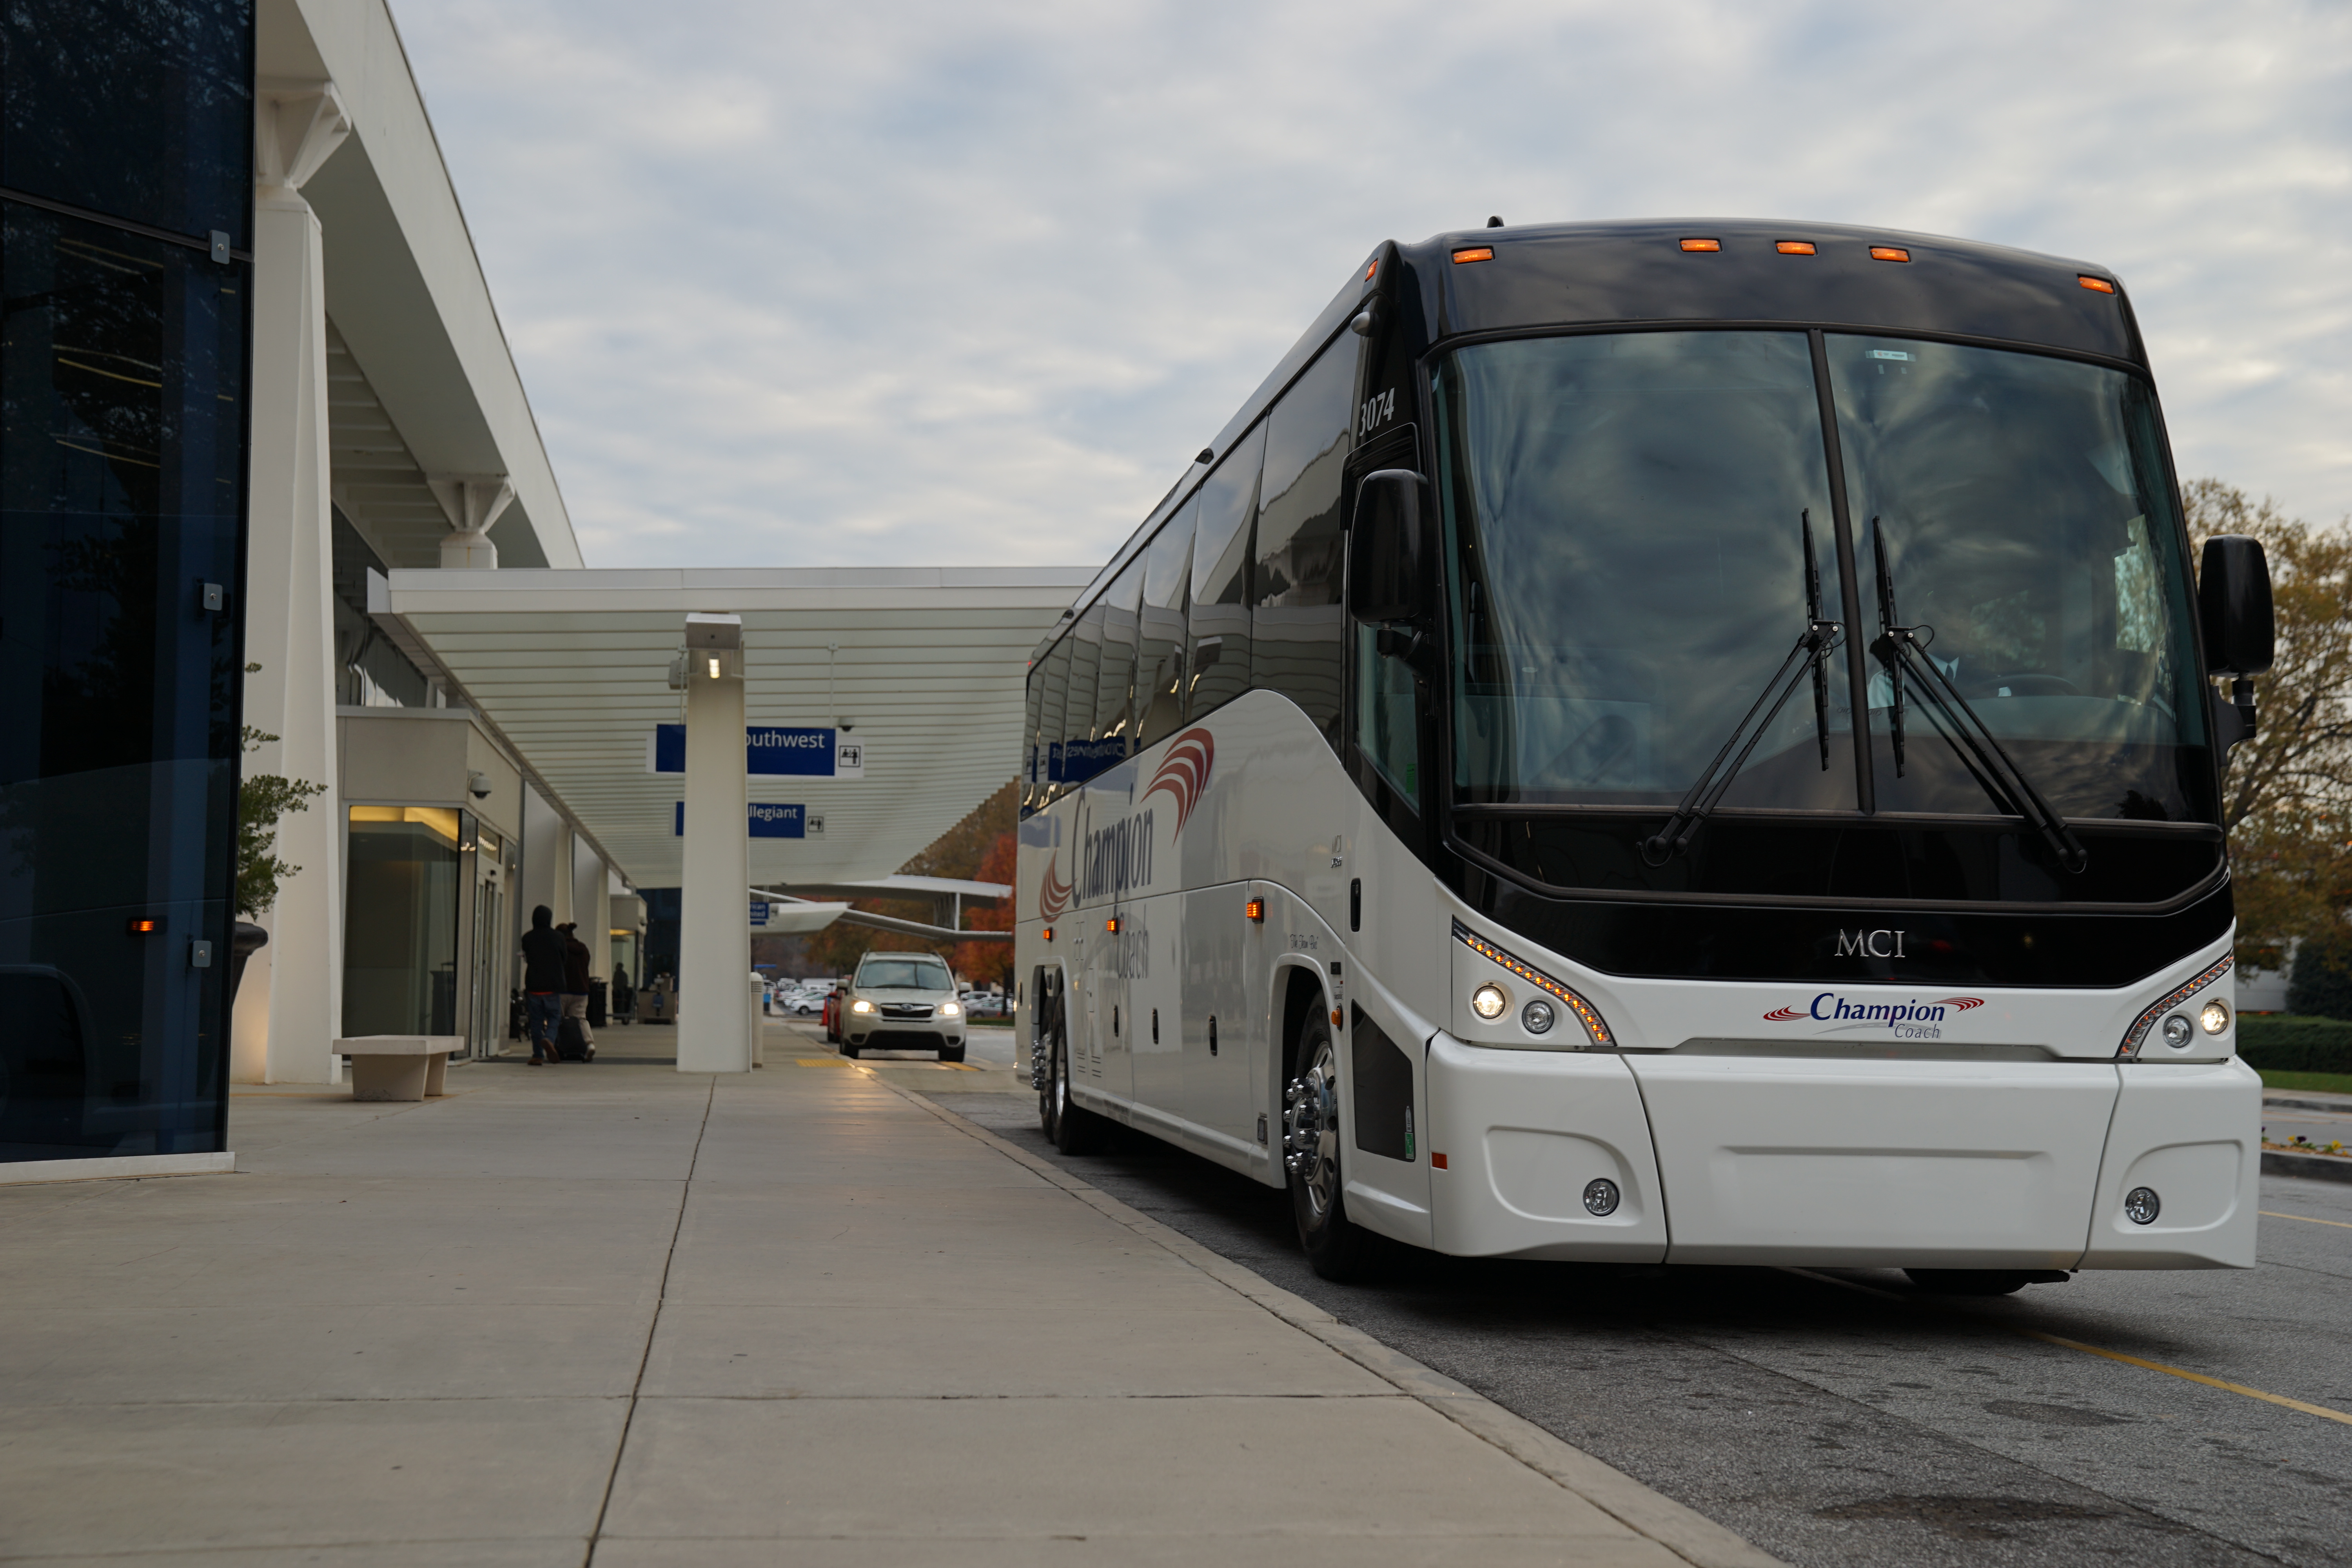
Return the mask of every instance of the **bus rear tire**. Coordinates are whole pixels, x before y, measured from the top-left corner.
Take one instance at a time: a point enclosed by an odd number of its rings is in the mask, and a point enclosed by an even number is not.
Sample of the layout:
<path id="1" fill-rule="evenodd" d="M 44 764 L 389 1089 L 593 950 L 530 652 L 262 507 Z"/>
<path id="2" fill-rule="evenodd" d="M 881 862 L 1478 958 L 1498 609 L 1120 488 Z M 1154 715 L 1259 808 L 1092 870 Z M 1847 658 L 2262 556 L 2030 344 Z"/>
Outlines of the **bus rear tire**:
<path id="1" fill-rule="evenodd" d="M 1924 1292 L 1961 1297 L 1992 1297 L 2011 1294 L 2046 1277 L 2048 1271 L 1965 1269 L 1907 1268 L 1904 1271 L 1915 1288 Z"/>
<path id="2" fill-rule="evenodd" d="M 1288 1189 L 1300 1246 L 1316 1275 L 1338 1283 L 1363 1279 L 1372 1265 L 1376 1239 L 1347 1217 L 1339 1162 L 1340 1120 L 1338 1108 L 1336 1053 L 1330 1026 L 1318 1016 L 1303 1032 L 1293 1058 L 1295 1070 L 1284 1092 L 1283 1144 Z"/>
<path id="3" fill-rule="evenodd" d="M 1070 1097 L 1066 1054 L 1063 1041 L 1056 1037 L 1051 1044 L 1048 1084 L 1040 1093 L 1040 1114 L 1043 1131 L 1058 1151 L 1068 1156 L 1093 1153 L 1100 1144 L 1101 1120 Z"/>

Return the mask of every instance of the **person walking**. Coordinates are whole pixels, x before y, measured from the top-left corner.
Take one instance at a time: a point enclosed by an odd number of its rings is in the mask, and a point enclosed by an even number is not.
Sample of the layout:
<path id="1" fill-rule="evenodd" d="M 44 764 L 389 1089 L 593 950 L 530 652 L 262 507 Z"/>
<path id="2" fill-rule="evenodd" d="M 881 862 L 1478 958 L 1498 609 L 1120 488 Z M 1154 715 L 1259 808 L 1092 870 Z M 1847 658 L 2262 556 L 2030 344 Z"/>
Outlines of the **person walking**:
<path id="1" fill-rule="evenodd" d="M 541 1066 L 558 1058 L 553 1039 L 562 1014 L 562 1002 L 566 980 L 564 939 L 551 925 L 551 910 L 541 904 L 532 910 L 531 926 L 520 940 L 525 963 L 524 982 L 527 1031 L 532 1046 L 530 1066 Z"/>
<path id="2" fill-rule="evenodd" d="M 587 1016 L 589 999 L 591 954 L 588 947 L 576 937 L 576 922 L 566 922 L 555 928 L 563 940 L 564 982 L 562 1001 L 562 1018 L 576 1022 L 584 1060 L 593 1058 L 593 1039 Z"/>

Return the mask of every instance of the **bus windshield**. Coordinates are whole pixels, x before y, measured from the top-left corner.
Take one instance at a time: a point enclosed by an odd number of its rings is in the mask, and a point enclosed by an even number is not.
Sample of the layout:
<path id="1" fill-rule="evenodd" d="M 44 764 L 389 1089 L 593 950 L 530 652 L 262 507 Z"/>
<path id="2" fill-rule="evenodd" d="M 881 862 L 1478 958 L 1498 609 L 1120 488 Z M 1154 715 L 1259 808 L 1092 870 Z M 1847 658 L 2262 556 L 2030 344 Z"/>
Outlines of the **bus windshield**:
<path id="1" fill-rule="evenodd" d="M 1441 494 L 1452 556 L 1454 784 L 1459 801 L 1671 808 L 1713 759 L 1807 626 L 1808 534 L 1823 617 L 1850 623 L 1811 344 L 1801 331 L 1681 331 L 1559 336 L 1470 345 L 1445 358 L 1436 374 Z M 1883 538 L 1896 626 L 1917 626 L 1925 650 L 2039 791 L 2065 816 L 2183 819 L 2210 813 L 2185 569 L 2150 394 L 2120 371 L 2036 354 L 1830 333 L 1826 341 L 1863 623 L 1843 627 L 1866 649 L 1882 633 L 1875 542 Z M 1843 640 L 1823 664 L 1820 700 L 1801 685 L 1724 795 L 1725 806 L 1849 812 L 1858 806 L 1848 647 Z M 1880 658 L 1866 655 L 1865 732 L 1878 811 L 2006 813 L 1914 677 L 1904 681 L 1904 756 L 1894 755 L 1894 687 Z"/>

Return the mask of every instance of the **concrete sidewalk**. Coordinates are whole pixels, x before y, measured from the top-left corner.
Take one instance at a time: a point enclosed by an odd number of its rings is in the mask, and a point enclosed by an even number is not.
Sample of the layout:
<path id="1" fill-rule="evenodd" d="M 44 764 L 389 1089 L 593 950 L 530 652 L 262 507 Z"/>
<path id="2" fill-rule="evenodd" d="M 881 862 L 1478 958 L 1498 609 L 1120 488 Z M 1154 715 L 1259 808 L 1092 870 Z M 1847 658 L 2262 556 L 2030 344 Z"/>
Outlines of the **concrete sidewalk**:
<path id="1" fill-rule="evenodd" d="M 1190 1563 L 1266 1552 L 1291 1564 L 1769 1563 L 1727 1532 L 1089 1187 L 784 1030 L 772 1031 L 764 1071 L 717 1080 L 653 1066 L 469 1066 L 451 1074 L 452 1097 L 416 1105 L 354 1105 L 345 1093 L 241 1091 L 232 1113 L 240 1174 L 0 1188 L 0 1559 L 24 1563 L 573 1564 Z"/>

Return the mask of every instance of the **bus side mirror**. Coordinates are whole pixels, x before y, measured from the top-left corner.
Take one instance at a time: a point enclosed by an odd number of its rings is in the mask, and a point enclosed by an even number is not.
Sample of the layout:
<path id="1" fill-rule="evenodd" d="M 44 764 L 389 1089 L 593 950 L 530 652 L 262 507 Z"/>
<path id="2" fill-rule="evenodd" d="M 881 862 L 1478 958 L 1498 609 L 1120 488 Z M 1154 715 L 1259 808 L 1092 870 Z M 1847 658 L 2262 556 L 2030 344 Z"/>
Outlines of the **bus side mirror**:
<path id="1" fill-rule="evenodd" d="M 1427 614 L 1430 560 L 1423 521 L 1422 496 L 1426 481 L 1416 471 L 1385 468 L 1366 475 L 1360 483 L 1349 554 L 1349 605 L 1356 618 L 1366 623 L 1418 622 Z"/>
<path id="2" fill-rule="evenodd" d="M 2249 676 L 2269 670 L 2274 658 L 2274 623 L 2272 590 L 2263 548 L 2258 540 L 2238 534 L 2209 537 L 2203 547 L 2200 584 L 2200 606 L 2209 675 Z"/>
<path id="3" fill-rule="evenodd" d="M 2258 715 L 2252 676 L 2270 669 L 2274 658 L 2274 616 L 2271 584 L 2263 545 L 2252 537 L 2219 534 L 2208 539 L 2203 548 L 2199 586 L 2200 620 L 2206 651 L 2207 675 L 2233 677 L 2229 701 L 2213 697 L 2216 740 L 2223 755 L 2258 732 Z"/>

